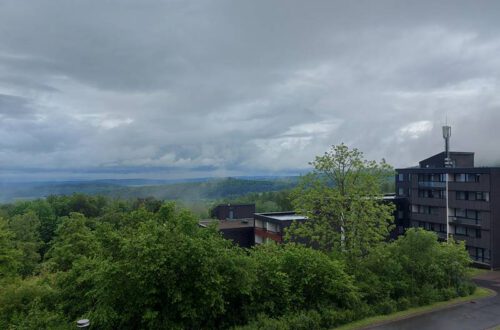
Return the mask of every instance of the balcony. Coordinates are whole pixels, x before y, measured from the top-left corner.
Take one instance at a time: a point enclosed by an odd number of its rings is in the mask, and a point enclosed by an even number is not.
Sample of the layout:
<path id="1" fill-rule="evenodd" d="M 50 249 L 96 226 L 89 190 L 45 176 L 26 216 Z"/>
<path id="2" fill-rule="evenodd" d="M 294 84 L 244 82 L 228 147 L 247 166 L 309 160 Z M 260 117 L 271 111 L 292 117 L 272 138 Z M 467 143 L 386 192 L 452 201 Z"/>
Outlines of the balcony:
<path id="1" fill-rule="evenodd" d="M 438 181 L 420 181 L 419 180 L 418 185 L 420 188 L 443 188 L 443 190 L 446 186 L 446 182 Z"/>
<path id="2" fill-rule="evenodd" d="M 455 224 L 460 225 L 464 225 L 476 227 L 481 227 L 481 224 L 479 220 L 475 219 L 466 218 L 453 216 L 449 216 L 449 222 Z"/>

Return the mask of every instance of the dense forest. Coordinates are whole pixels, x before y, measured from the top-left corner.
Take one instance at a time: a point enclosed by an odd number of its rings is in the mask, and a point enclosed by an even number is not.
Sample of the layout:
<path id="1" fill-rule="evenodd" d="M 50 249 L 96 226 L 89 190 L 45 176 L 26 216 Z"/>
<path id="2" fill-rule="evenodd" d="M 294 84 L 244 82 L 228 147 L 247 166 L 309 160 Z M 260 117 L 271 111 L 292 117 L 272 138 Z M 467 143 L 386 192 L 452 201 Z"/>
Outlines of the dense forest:
<path id="1" fill-rule="evenodd" d="M 185 203 L 204 202 L 238 197 L 250 193 L 278 191 L 295 187 L 298 181 L 298 177 L 279 177 L 277 178 L 231 178 L 187 180 L 180 182 L 171 182 L 156 180 L 110 180 L 63 182 L 21 183 L 1 183 L 0 202 L 11 202 L 17 200 L 42 198 L 52 195 L 70 195 L 76 193 L 81 193 L 89 195 L 98 195 L 112 198 L 129 199 L 153 197 L 158 199 L 181 201 Z"/>
<path id="2" fill-rule="evenodd" d="M 0 329 L 72 329 L 77 318 L 90 318 L 93 329 L 208 329 L 218 328 L 271 329 L 326 329 L 371 315 L 387 313 L 471 293 L 475 289 L 467 276 L 468 256 L 462 244 L 438 242 L 435 234 L 421 230 L 410 230 L 396 241 L 380 243 L 354 262 L 338 253 L 330 253 L 291 243 L 281 245 L 269 244 L 250 249 L 242 249 L 223 239 L 214 228 L 200 228 L 193 214 L 172 202 L 163 202 L 153 198 L 130 200 L 118 200 L 105 197 L 76 194 L 69 196 L 53 196 L 43 199 L 5 204 L 0 207 Z"/>

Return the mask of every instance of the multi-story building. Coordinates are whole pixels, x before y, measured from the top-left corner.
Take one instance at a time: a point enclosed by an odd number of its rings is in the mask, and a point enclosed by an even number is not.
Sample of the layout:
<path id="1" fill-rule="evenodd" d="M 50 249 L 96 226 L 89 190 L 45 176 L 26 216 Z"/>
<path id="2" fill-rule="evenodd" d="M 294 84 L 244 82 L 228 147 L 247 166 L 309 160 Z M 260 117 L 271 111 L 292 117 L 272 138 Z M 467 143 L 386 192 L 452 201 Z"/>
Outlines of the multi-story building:
<path id="1" fill-rule="evenodd" d="M 207 219 L 205 220 L 199 220 L 199 227 L 207 227 L 213 224 L 215 224 L 216 227 L 221 233 L 224 238 L 232 241 L 241 247 L 248 248 L 252 247 L 254 244 L 254 219 L 224 220 Z"/>
<path id="2" fill-rule="evenodd" d="M 231 219 L 252 219 L 254 214 L 256 210 L 255 208 L 255 204 L 220 204 L 216 206 L 211 210 L 211 217 L 221 220 Z"/>
<path id="3" fill-rule="evenodd" d="M 463 240 L 472 259 L 476 263 L 491 268 L 500 268 L 500 167 L 474 167 L 474 153 L 468 152 L 448 152 L 450 130 L 446 126 L 444 135 L 446 142 L 446 150 L 420 162 L 418 167 L 397 169 L 396 180 L 396 192 L 398 197 L 406 199 L 407 211 L 401 210 L 396 214 L 396 223 L 405 223 L 412 227 L 421 227 L 435 232 L 443 241 L 452 236 L 457 240 Z"/>
<path id="4" fill-rule="evenodd" d="M 285 229 L 289 227 L 293 222 L 297 221 L 302 222 L 308 219 L 304 216 L 299 215 L 294 212 L 273 212 L 269 213 L 256 213 L 254 216 L 254 240 L 255 244 L 260 244 L 265 243 L 271 240 L 280 243 L 282 242 L 285 233 Z"/>

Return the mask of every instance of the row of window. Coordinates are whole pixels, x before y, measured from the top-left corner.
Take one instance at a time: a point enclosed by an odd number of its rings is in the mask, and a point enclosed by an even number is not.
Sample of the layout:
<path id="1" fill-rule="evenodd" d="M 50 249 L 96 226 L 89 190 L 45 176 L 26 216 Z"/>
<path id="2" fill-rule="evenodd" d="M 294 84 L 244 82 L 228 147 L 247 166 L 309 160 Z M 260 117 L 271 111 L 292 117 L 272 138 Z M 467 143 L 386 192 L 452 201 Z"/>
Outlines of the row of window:
<path id="1" fill-rule="evenodd" d="M 450 230 L 452 234 L 456 235 L 469 237 L 472 238 L 481 238 L 481 230 L 479 229 L 471 228 L 463 226 L 450 226 Z"/>
<path id="2" fill-rule="evenodd" d="M 278 232 L 279 230 L 279 226 L 270 222 L 256 219 L 255 222 L 255 227 L 258 228 L 264 229 L 268 231 L 274 232 Z"/>
<path id="3" fill-rule="evenodd" d="M 455 196 L 456 200 L 480 201 L 484 201 L 489 202 L 490 196 L 489 192 L 473 191 L 456 191 Z M 443 199 L 446 198 L 446 191 L 442 189 L 418 189 L 418 197 L 423 198 Z M 398 190 L 398 196 L 409 196 L 411 190 L 399 187 Z"/>
<path id="4" fill-rule="evenodd" d="M 450 233 L 454 235 L 465 236 L 471 238 L 481 238 L 481 229 L 472 228 L 461 226 L 456 226 L 450 225 Z M 424 228 L 424 229 L 438 233 L 446 233 L 446 224 L 440 224 L 429 222 L 419 221 L 417 222 L 413 222 L 412 225 L 414 227 Z"/>
<path id="5" fill-rule="evenodd" d="M 418 227 L 423 228 L 427 230 L 432 231 L 439 233 L 446 233 L 446 225 L 444 224 L 438 224 L 430 222 L 427 222 L 419 221 L 417 222 L 413 222 L 412 225 L 414 227 Z"/>
<path id="6" fill-rule="evenodd" d="M 431 189 L 419 189 L 418 192 L 418 197 L 423 198 L 427 198 L 444 199 L 446 195 L 446 194 L 445 190 Z"/>
<path id="7" fill-rule="evenodd" d="M 438 215 L 439 213 L 439 207 L 436 207 L 424 205 L 419 205 L 413 204 L 411 209 L 412 213 L 421 214 L 427 214 Z"/>
<path id="8" fill-rule="evenodd" d="M 449 211 L 449 216 L 460 218 L 470 219 L 475 220 L 479 220 L 480 218 L 480 211 L 468 209 L 458 208 L 450 208 Z"/>
<path id="9" fill-rule="evenodd" d="M 456 199 L 459 200 L 481 201 L 489 201 L 489 192 L 484 192 L 460 191 L 456 191 Z"/>
<path id="10" fill-rule="evenodd" d="M 479 182 L 480 178 L 480 174 L 474 173 L 455 173 L 448 176 L 448 181 L 453 182 Z M 442 173 L 436 173 L 430 174 L 422 173 L 418 175 L 418 182 L 446 182 L 446 174 Z M 402 173 L 398 173 L 397 178 L 398 182 L 411 181 L 411 174 Z"/>
<path id="11" fill-rule="evenodd" d="M 467 249 L 471 258 L 477 262 L 488 263 L 490 262 L 490 254 L 491 254 L 489 249 L 480 248 L 478 247 L 466 246 Z"/>
<path id="12" fill-rule="evenodd" d="M 263 237 L 259 235 L 255 235 L 254 240 L 255 244 L 262 244 L 267 243 L 273 241 L 272 239 L 267 237 Z"/>
<path id="13" fill-rule="evenodd" d="M 475 220 L 479 220 L 480 218 L 481 211 L 471 209 L 457 208 L 449 208 L 449 216 L 452 217 L 471 219 Z M 440 207 L 431 206 L 415 204 L 411 204 L 411 212 L 418 214 L 427 214 L 438 215 Z"/>

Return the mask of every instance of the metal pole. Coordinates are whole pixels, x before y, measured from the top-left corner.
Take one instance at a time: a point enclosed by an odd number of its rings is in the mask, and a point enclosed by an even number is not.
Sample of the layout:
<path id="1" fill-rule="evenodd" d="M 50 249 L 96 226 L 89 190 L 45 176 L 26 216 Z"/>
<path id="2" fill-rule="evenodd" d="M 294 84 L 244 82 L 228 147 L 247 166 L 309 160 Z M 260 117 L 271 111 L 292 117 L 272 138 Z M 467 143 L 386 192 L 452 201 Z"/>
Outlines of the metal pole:
<path id="1" fill-rule="evenodd" d="M 448 183 L 449 179 L 449 174 L 447 173 L 445 173 L 445 180 L 446 180 L 445 184 L 446 204 L 446 213 L 445 211 L 446 219 L 446 240 L 448 243 L 450 233 L 449 218 L 449 187 Z"/>

